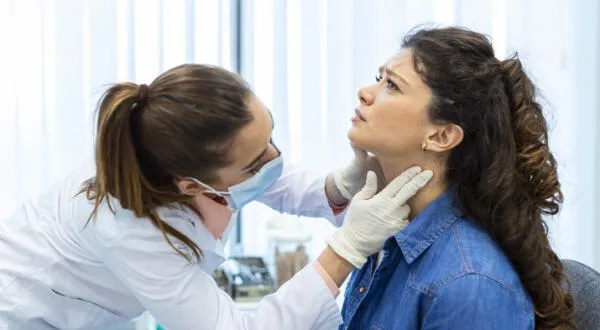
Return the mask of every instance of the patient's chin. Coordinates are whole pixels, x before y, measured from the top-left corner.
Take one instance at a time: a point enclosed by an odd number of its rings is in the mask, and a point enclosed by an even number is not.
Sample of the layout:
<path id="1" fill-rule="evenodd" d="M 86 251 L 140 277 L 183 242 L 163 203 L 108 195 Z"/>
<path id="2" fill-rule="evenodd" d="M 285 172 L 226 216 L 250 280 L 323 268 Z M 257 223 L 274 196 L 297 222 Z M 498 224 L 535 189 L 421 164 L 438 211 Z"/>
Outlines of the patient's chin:
<path id="1" fill-rule="evenodd" d="M 356 147 L 364 150 L 368 152 L 373 152 L 373 144 L 368 137 L 369 136 L 365 136 L 364 132 L 360 132 L 360 131 L 353 128 L 351 128 L 348 133 L 348 135 L 347 135 L 349 139 L 351 144 Z"/>

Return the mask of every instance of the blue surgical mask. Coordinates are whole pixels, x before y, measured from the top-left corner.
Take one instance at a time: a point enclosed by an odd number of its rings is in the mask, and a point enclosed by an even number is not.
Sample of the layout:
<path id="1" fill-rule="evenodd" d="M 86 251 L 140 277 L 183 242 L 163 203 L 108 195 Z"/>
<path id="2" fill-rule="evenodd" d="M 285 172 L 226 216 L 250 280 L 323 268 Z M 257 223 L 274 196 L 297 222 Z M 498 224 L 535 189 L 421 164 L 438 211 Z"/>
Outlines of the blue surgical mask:
<path id="1" fill-rule="evenodd" d="M 281 155 L 267 163 L 253 176 L 249 179 L 233 186 L 228 187 L 227 191 L 219 191 L 204 183 L 194 178 L 189 177 L 188 179 L 192 180 L 206 188 L 208 193 L 212 193 L 223 197 L 228 203 L 231 209 L 238 210 L 250 202 L 257 200 L 261 196 L 272 187 L 281 176 L 283 169 L 283 160 Z"/>

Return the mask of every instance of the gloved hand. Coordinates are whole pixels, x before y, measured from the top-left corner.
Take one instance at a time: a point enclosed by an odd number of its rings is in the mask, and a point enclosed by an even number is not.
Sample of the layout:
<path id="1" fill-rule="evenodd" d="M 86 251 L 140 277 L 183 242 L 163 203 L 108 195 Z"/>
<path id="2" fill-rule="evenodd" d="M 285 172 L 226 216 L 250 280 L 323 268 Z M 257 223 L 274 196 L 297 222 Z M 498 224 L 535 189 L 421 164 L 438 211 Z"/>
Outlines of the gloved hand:
<path id="1" fill-rule="evenodd" d="M 407 201 L 429 182 L 433 175 L 432 171 L 423 171 L 418 167 L 412 167 L 405 171 L 384 188 L 381 192 L 376 194 L 377 190 L 377 177 L 374 172 L 369 172 L 364 188 L 352 199 L 343 224 L 327 241 L 330 248 L 340 256 L 356 267 L 361 268 L 369 256 L 380 251 L 388 238 L 400 231 L 408 224 L 408 218 L 410 211 Z"/>
<path id="2" fill-rule="evenodd" d="M 340 194 L 347 200 L 351 200 L 358 191 L 365 185 L 367 173 L 369 171 L 374 171 L 378 176 L 379 180 L 383 180 L 383 173 L 379 164 L 376 158 L 358 147 L 352 146 L 355 156 L 351 162 L 347 166 L 332 173 L 335 185 Z M 380 181 L 380 186 L 384 186 L 384 182 Z"/>

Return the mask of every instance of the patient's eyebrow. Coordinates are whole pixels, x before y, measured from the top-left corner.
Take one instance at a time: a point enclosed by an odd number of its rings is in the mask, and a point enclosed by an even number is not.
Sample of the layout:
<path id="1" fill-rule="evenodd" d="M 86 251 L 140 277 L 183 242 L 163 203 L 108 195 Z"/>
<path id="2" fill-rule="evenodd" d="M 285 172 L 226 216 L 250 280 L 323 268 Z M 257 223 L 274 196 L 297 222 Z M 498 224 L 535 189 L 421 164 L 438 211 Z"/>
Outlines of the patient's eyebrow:
<path id="1" fill-rule="evenodd" d="M 389 76 L 393 77 L 397 79 L 404 84 L 408 86 L 410 86 L 410 85 L 406 79 L 392 70 L 392 69 L 387 66 L 383 66 L 379 67 L 379 73 L 382 74 L 384 73 Z"/>

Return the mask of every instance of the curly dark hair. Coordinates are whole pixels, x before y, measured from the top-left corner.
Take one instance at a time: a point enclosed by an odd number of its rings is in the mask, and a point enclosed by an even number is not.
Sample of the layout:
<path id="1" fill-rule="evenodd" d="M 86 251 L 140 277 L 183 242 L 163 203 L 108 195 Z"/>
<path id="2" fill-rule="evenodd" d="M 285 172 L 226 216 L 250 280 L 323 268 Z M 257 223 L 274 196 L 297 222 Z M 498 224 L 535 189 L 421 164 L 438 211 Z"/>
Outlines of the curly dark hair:
<path id="1" fill-rule="evenodd" d="M 458 124 L 463 130 L 465 139 L 450 153 L 446 175 L 451 185 L 455 187 L 460 207 L 492 236 L 508 257 L 535 305 L 536 329 L 574 329 L 572 318 L 574 309 L 572 296 L 562 289 L 563 265 L 551 247 L 548 238 L 548 228 L 542 216 L 557 214 L 563 199 L 557 172 L 556 161 L 548 146 L 548 127 L 541 106 L 536 100 L 536 88 L 525 72 L 517 55 L 502 61 L 496 59 L 491 43 L 485 35 L 457 27 L 421 29 L 408 35 L 403 42 L 403 48 L 411 50 L 416 70 L 434 95 L 428 113 L 432 121 Z"/>

